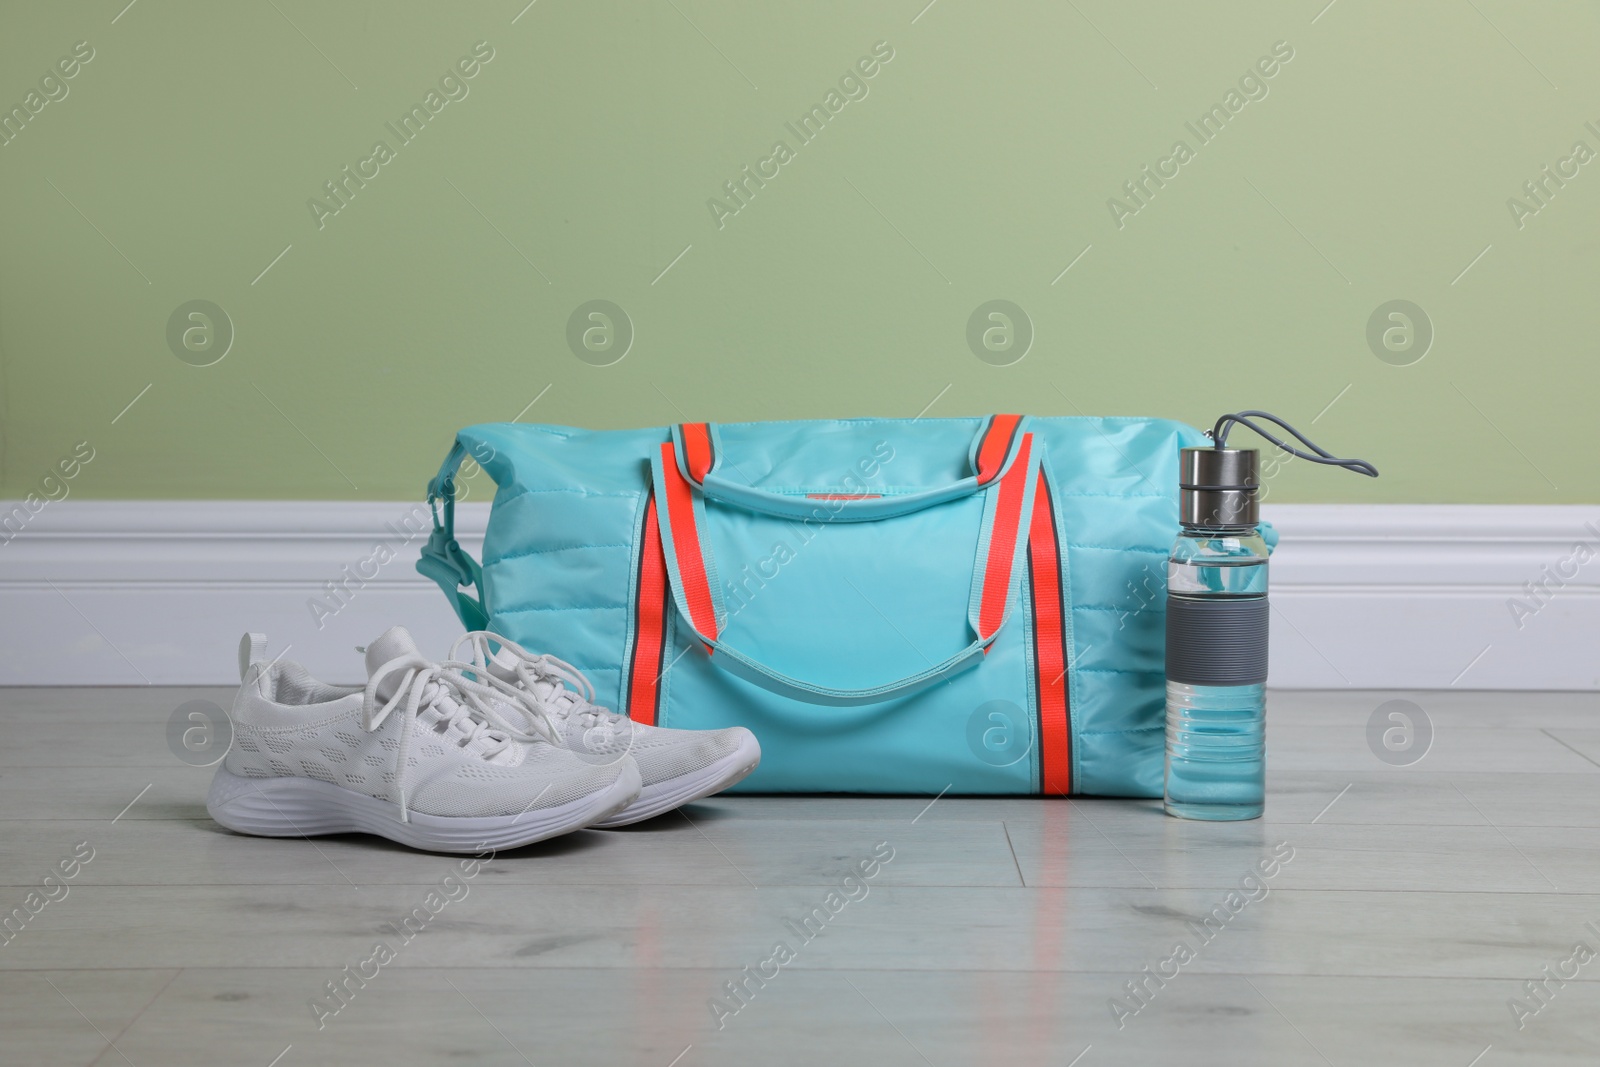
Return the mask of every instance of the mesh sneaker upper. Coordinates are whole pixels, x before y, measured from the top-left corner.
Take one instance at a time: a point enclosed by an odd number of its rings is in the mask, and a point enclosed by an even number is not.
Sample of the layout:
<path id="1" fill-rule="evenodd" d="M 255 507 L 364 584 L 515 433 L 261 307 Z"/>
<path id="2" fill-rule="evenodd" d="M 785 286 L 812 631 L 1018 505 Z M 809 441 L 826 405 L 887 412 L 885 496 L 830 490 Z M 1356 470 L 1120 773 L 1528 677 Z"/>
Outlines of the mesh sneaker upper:
<path id="1" fill-rule="evenodd" d="M 637 763 L 643 784 L 649 786 L 699 771 L 736 751 L 739 747 L 743 731 L 738 728 L 696 731 L 651 726 L 608 712 L 604 723 L 586 728 L 576 715 L 570 716 L 562 735 L 569 748 L 578 753 L 611 758 L 628 755 Z"/>
<path id="2" fill-rule="evenodd" d="M 398 804 L 401 797 L 402 712 L 390 714 L 370 732 L 363 725 L 363 692 L 319 683 L 294 663 L 264 665 L 242 684 L 233 706 L 234 742 L 223 764 L 230 773 L 251 778 L 306 777 Z M 512 816 L 528 811 L 557 807 L 611 786 L 622 773 L 623 759 L 597 764 L 544 740 L 506 740 L 505 735 L 477 728 L 452 697 L 448 687 L 432 681 L 419 702 L 405 759 L 404 801 L 407 811 L 442 817 Z"/>
<path id="3" fill-rule="evenodd" d="M 737 727 L 713 730 L 684 730 L 645 725 L 594 704 L 592 687 L 574 670 L 553 657 L 532 655 L 491 634 L 470 634 L 462 640 L 473 645 L 475 662 L 497 678 L 517 684 L 532 694 L 540 707 L 555 721 L 560 737 L 568 749 L 594 762 L 610 762 L 630 755 L 636 763 L 645 788 L 698 772 L 738 750 L 747 731 Z M 488 653 L 487 641 L 505 642 L 492 658 Z M 567 682 L 583 687 L 582 693 L 568 686 Z"/>

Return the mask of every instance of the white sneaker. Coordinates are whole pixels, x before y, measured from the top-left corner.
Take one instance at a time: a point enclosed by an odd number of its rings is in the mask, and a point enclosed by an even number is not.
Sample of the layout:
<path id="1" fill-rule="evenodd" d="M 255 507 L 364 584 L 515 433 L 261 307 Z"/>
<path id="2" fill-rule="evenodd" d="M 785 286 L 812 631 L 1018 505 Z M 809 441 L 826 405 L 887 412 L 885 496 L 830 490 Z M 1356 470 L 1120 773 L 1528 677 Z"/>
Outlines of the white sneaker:
<path id="1" fill-rule="evenodd" d="M 479 631 L 461 637 L 450 652 L 452 661 L 460 661 L 463 643 L 471 647 L 471 663 L 489 677 L 519 686 L 554 721 L 564 745 L 576 753 L 607 760 L 627 753 L 637 763 L 643 784 L 637 799 L 620 811 L 593 825 L 598 828 L 611 828 L 642 821 L 730 787 L 754 771 L 760 761 L 760 747 L 754 735 L 744 727 L 696 731 L 644 725 L 594 704 L 595 690 L 581 672 L 554 656 L 532 654 L 500 635 Z"/>
<path id="2" fill-rule="evenodd" d="M 601 765 L 561 748 L 552 722 L 522 691 L 500 680 L 466 678 L 455 666 L 424 660 L 404 628 L 394 627 L 365 649 L 369 680 L 365 689 L 330 686 L 314 679 L 296 663 L 263 663 L 265 637 L 247 634 L 240 648 L 241 686 L 232 709 L 233 743 L 210 788 L 206 806 L 213 819 L 226 828 L 247 834 L 281 837 L 363 832 L 433 852 L 475 852 L 513 848 L 588 826 L 624 808 L 637 796 L 641 783 L 637 767 L 626 757 Z"/>

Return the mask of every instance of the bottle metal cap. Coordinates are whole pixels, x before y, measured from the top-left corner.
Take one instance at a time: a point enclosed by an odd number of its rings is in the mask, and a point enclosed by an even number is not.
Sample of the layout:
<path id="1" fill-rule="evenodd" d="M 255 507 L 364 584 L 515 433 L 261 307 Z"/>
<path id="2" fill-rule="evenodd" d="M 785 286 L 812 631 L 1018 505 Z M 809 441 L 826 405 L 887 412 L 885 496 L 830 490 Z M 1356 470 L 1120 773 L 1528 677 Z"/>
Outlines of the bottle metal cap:
<path id="1" fill-rule="evenodd" d="M 1180 522 L 1186 526 L 1215 527 L 1255 527 L 1259 520 L 1259 450 L 1201 448 L 1182 448 L 1180 460 Z"/>
<path id="2" fill-rule="evenodd" d="M 1186 489 L 1253 489 L 1259 487 L 1259 451 L 1255 449 L 1222 449 L 1198 447 L 1181 449 L 1180 487 Z"/>

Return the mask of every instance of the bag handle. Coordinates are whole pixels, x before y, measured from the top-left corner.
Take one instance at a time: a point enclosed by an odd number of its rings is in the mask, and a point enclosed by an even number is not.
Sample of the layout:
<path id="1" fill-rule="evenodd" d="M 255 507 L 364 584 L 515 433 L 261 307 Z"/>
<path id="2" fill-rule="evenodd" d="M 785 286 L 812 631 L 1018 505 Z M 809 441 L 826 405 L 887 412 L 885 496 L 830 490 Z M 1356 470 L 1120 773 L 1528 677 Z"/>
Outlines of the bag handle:
<path id="1" fill-rule="evenodd" d="M 811 704 L 844 707 L 878 703 L 921 691 L 977 664 L 987 652 L 1010 613 L 1011 579 L 1026 539 L 1022 532 L 1023 517 L 1029 514 L 1040 462 L 1031 434 L 1022 433 L 1008 453 L 1015 452 L 1005 472 L 989 479 L 967 618 L 975 637 L 971 644 L 922 671 L 873 686 L 861 688 L 838 688 L 788 676 L 717 639 L 724 619 L 715 564 L 708 542 L 699 535 L 705 524 L 705 491 L 688 480 L 676 441 L 664 442 L 650 460 L 669 586 L 679 615 L 718 666 L 767 690 Z"/>
<path id="2" fill-rule="evenodd" d="M 433 528 L 416 565 L 416 570 L 439 585 L 469 633 L 488 629 L 488 615 L 483 603 L 482 568 L 457 542 L 454 536 L 455 475 L 468 452 L 458 438 L 441 467 L 438 475 L 428 483 L 427 500 L 433 519 Z M 476 598 L 462 590 L 469 586 L 477 593 Z M 444 504 L 441 518 L 440 500 Z"/>
<path id="3" fill-rule="evenodd" d="M 948 485 L 914 493 L 883 496 L 871 493 L 827 495 L 831 522 L 873 521 L 896 517 L 981 491 L 1003 476 L 1017 460 L 1028 418 L 1014 414 L 995 414 L 986 420 L 969 448 L 969 461 L 973 474 Z M 678 423 L 671 430 L 679 474 L 708 497 L 766 515 L 797 519 L 812 518 L 817 508 L 817 498 L 767 491 L 721 475 L 725 453 L 717 427 L 710 423 Z M 736 461 L 729 459 L 727 465 L 737 469 Z"/>

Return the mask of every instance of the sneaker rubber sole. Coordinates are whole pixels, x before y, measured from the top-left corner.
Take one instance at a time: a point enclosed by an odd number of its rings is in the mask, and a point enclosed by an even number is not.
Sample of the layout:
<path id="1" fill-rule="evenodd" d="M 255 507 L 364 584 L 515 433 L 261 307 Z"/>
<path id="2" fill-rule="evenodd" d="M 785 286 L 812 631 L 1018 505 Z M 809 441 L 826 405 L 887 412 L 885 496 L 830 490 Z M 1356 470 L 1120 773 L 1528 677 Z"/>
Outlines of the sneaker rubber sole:
<path id="1" fill-rule="evenodd" d="M 642 783 L 636 766 L 629 766 L 606 788 L 559 806 L 510 816 L 478 817 L 443 817 L 411 811 L 408 822 L 401 822 L 395 804 L 315 779 L 300 777 L 254 778 L 237 776 L 219 767 L 206 799 L 211 818 L 227 829 L 254 836 L 307 837 L 345 833 L 363 833 L 378 836 L 415 848 L 432 852 L 467 853 L 511 849 L 593 825 L 626 808 L 637 797 Z"/>
<path id="2" fill-rule="evenodd" d="M 752 733 L 745 731 L 738 748 L 733 752 L 699 771 L 642 788 L 636 800 L 614 814 L 591 825 L 597 829 L 609 829 L 633 824 L 659 815 L 691 802 L 727 789 L 752 773 L 759 764 L 761 752 L 758 742 Z"/>

